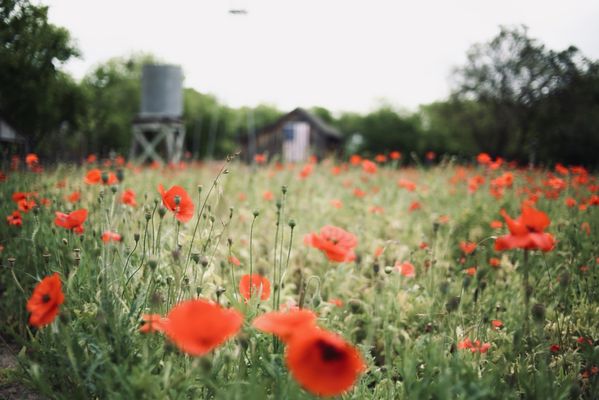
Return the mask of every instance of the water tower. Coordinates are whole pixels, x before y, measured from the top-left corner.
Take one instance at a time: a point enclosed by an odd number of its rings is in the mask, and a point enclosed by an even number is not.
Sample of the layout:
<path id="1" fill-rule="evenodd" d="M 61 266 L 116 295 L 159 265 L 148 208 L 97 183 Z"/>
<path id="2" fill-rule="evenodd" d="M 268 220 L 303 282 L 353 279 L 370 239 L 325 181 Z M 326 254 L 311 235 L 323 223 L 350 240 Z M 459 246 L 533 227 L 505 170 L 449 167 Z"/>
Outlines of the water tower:
<path id="1" fill-rule="evenodd" d="M 185 127 L 182 120 L 183 110 L 183 93 L 182 89 L 183 75 L 181 66 L 169 65 L 145 64 L 142 70 L 141 95 L 141 103 L 140 112 L 133 122 L 133 137 L 130 158 L 139 162 L 154 161 L 161 163 L 176 163 L 181 160 L 185 135 Z"/>

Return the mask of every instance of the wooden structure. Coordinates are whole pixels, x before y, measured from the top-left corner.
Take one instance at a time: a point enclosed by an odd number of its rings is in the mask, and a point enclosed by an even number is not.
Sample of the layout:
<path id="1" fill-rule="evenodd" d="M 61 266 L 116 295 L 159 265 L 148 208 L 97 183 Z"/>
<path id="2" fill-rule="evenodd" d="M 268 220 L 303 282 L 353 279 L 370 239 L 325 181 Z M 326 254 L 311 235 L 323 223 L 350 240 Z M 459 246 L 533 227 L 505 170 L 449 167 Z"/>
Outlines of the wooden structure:
<path id="1" fill-rule="evenodd" d="M 180 67 L 172 65 L 149 65 L 143 65 L 142 78 L 141 111 L 133 122 L 133 133 L 130 158 L 139 162 L 178 163 L 182 158 L 185 135 L 185 126 L 182 119 L 183 107 L 183 96 L 182 85 L 183 75 Z"/>
<path id="2" fill-rule="evenodd" d="M 251 162 L 257 154 L 263 154 L 270 158 L 277 157 L 284 162 L 303 162 L 312 156 L 322 159 L 337 152 L 342 142 L 342 135 L 337 129 L 329 125 L 317 116 L 302 108 L 297 108 L 273 123 L 258 130 L 255 135 L 249 134 L 241 138 L 240 143 L 242 150 L 242 156 L 246 161 Z"/>

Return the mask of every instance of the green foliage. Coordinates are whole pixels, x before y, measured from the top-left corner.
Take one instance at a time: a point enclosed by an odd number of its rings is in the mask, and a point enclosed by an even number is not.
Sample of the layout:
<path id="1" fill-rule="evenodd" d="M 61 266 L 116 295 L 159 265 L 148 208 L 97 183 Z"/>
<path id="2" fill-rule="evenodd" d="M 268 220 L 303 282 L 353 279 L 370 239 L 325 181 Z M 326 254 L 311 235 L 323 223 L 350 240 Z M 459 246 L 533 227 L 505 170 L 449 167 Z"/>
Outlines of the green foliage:
<path id="1" fill-rule="evenodd" d="M 0 115 L 19 132 L 27 137 L 33 145 L 51 135 L 57 135 L 64 124 L 74 127 L 80 122 L 76 119 L 81 109 L 81 96 L 78 87 L 70 77 L 58 70 L 60 65 L 74 56 L 78 56 L 78 51 L 71 42 L 69 32 L 48 22 L 48 7 L 34 4 L 27 0 L 1 0 L 0 5 Z"/>
<path id="2" fill-rule="evenodd" d="M 140 54 L 124 58 L 114 58 L 98 66 L 83 78 L 81 85 L 84 92 L 87 106 L 86 114 L 83 118 L 85 122 L 83 128 L 86 153 L 96 152 L 106 155 L 111 150 L 126 154 L 131 143 L 132 121 L 139 111 L 141 91 L 141 72 L 143 64 L 157 61 L 152 55 Z"/>
<path id="3" fill-rule="evenodd" d="M 593 398 L 599 387 L 599 373 L 585 378 L 582 373 L 599 364 L 597 313 L 599 309 L 597 245 L 599 206 L 589 206 L 584 212 L 564 205 L 565 197 L 590 198 L 589 185 L 568 184 L 556 199 L 541 197 L 536 204 L 552 218 L 548 231 L 557 238 L 556 248 L 548 253 L 530 252 L 528 260 L 520 249 L 499 253 L 493 250 L 493 238 L 508 231 L 492 229 L 489 225 L 503 207 L 514 217 L 527 188 L 545 183 L 548 170 L 514 171 L 514 186 L 499 200 L 489 194 L 489 181 L 505 172 L 443 165 L 428 169 L 381 166 L 378 173 L 365 177 L 358 166 L 335 176 L 330 173 L 331 163 L 316 164 L 310 178 L 299 180 L 297 169 L 278 171 L 273 165 L 257 168 L 231 161 L 210 192 L 217 163 L 176 172 L 169 170 L 126 170 L 124 183 L 109 187 L 82 185 L 85 170 L 62 166 L 42 174 L 14 173 L 0 186 L 0 215 L 9 215 L 16 207 L 11 198 L 14 191 L 34 191 L 53 202 L 23 215 L 23 227 L 0 224 L 0 272 L 0 333 L 19 344 L 22 367 L 18 376 L 50 398 L 129 398 L 308 399 L 313 397 L 300 388 L 286 368 L 282 349 L 276 348 L 271 337 L 250 327 L 255 316 L 271 309 L 271 301 L 244 303 L 237 294 L 239 277 L 249 271 L 249 234 L 254 210 L 260 209 L 252 234 L 254 268 L 271 278 L 277 261 L 272 243 L 279 225 L 279 249 L 291 249 L 290 265 L 284 268 L 283 285 L 276 287 L 282 302 L 298 301 L 301 280 L 311 278 L 305 293 L 305 304 L 319 314 L 319 324 L 338 333 L 359 347 L 369 367 L 344 399 L 450 399 Z M 142 312 L 165 315 L 176 302 L 199 295 L 242 311 L 246 320 L 242 334 L 201 359 L 183 355 L 161 334 L 145 335 L 138 332 Z M 61 276 L 66 298 L 56 322 L 39 330 L 28 327 L 25 304 L 36 282 L 56 270 Z M 338 225 L 358 236 L 357 262 L 333 264 L 320 251 L 305 246 L 300 238 L 328 224 Z M 159 218 L 157 184 L 181 184 L 193 198 L 197 211 L 205 201 L 203 213 L 186 224 L 178 225 L 170 212 Z M 53 225 L 55 213 L 83 207 L 90 211 L 83 236 Z M 528 262 L 532 291 L 531 304 L 541 303 L 547 312 L 526 331 L 522 268 Z M 485 355 L 456 347 L 464 337 L 492 344 Z M 127 207 L 117 200 L 126 187 L 135 190 L 139 207 Z M 416 268 L 415 278 L 402 277 L 393 266 L 408 259 Z M 468 193 L 467 177 L 484 174 L 487 182 L 475 193 Z M 185 261 L 190 249 L 209 258 L 206 268 Z M 103 243 L 99 236 L 107 229 L 123 234 L 123 242 Z M 465 257 L 458 245 L 463 239 L 479 243 L 475 252 Z M 418 185 L 414 193 L 397 187 L 393 181 L 411 179 Z M 376 188 L 363 199 L 353 196 L 353 187 Z M 64 196 L 80 188 L 81 202 L 71 205 Z M 288 224 L 277 224 L 293 218 L 298 224 L 291 243 Z M 274 192 L 282 207 L 262 197 L 266 190 Z M 503 320 L 504 328 L 495 331 L 490 324 L 491 319 Z M 500 268 L 490 267 L 489 257 L 501 257 Z M 412 201 L 422 202 L 422 210 L 409 212 Z M 227 262 L 232 253 L 242 262 L 239 267 Z M 466 276 L 465 267 L 478 266 L 475 276 Z M 331 208 L 330 199 L 342 200 L 342 209 Z M 371 205 L 383 206 L 384 213 L 370 213 Z M 579 337 L 595 339 L 590 345 L 576 342 Z M 148 268 L 148 258 L 157 261 L 155 271 Z M 460 171 L 468 173 L 461 181 L 453 179 Z M 200 196 L 194 194 L 199 183 L 205 185 Z M 373 255 L 377 246 L 385 249 L 379 257 Z M 589 236 L 580 226 L 589 221 Z M 449 216 L 445 223 L 438 223 L 440 214 Z M 552 343 L 560 346 L 559 352 L 550 352 Z M 330 303 L 334 298 L 343 301 L 340 307 Z M 56 182 L 66 180 L 66 188 L 58 188 Z M 194 236 L 196 218 L 200 227 Z M 287 186 L 284 200 L 281 187 Z M 227 289 L 219 296 L 218 287 Z"/>

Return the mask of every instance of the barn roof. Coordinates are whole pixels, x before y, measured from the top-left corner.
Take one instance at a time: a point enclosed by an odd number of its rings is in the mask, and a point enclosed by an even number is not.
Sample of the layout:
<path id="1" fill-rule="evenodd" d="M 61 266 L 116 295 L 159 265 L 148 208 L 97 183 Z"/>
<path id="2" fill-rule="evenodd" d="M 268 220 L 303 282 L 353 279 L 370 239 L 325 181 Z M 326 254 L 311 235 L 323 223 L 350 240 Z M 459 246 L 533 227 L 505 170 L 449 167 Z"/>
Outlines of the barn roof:
<path id="1" fill-rule="evenodd" d="M 299 119 L 309 123 L 312 128 L 321 133 L 321 134 L 334 140 L 342 140 L 342 135 L 339 130 L 323 121 L 320 117 L 300 107 L 299 107 L 284 115 L 272 123 L 261 128 L 256 131 L 257 136 L 263 133 L 273 131 L 271 130 L 277 129 L 286 122 L 294 117 L 299 117 Z M 243 139 L 246 140 L 249 135 L 244 135 Z"/>

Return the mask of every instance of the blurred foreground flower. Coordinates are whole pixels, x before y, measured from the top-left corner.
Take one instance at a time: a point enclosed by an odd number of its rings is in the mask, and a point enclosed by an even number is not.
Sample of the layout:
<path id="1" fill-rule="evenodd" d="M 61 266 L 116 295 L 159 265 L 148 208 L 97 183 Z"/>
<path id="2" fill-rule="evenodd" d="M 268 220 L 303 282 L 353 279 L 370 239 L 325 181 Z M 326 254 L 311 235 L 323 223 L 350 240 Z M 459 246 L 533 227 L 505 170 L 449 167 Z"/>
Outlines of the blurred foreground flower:
<path id="1" fill-rule="evenodd" d="M 62 291 L 62 286 L 58 272 L 45 278 L 39 283 L 36 286 L 31 297 L 27 303 L 26 308 L 31 314 L 29 320 L 29 324 L 38 328 L 50 324 L 59 312 L 59 307 L 64 301 L 64 295 Z"/>
<path id="2" fill-rule="evenodd" d="M 201 356 L 208 353 L 236 334 L 242 326 L 243 320 L 242 314 L 232 309 L 226 309 L 215 303 L 202 299 L 195 299 L 179 303 L 169 313 L 164 324 L 165 332 L 172 342 L 181 350 L 193 356 Z"/>
<path id="3" fill-rule="evenodd" d="M 355 260 L 356 256 L 353 249 L 357 246 L 357 240 L 356 236 L 338 227 L 328 225 L 321 228 L 320 233 L 310 233 L 304 237 L 304 242 L 305 244 L 316 248 L 324 252 L 330 261 L 341 262 L 349 262 Z"/>

